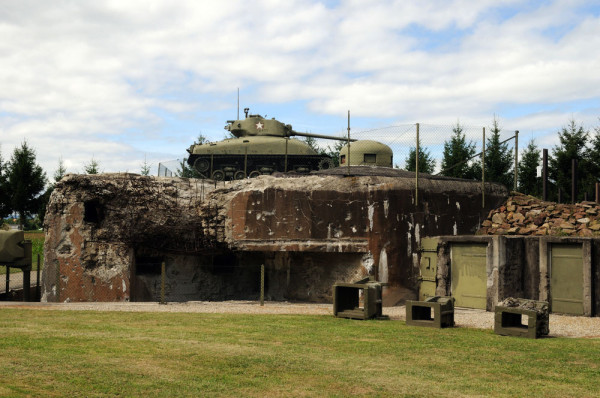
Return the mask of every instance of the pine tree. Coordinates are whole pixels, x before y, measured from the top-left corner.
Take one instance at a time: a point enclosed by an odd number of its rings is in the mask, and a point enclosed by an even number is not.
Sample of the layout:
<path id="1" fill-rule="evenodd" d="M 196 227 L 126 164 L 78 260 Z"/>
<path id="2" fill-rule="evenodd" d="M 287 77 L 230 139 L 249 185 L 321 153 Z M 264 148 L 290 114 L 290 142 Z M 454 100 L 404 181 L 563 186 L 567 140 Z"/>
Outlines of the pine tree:
<path id="1" fill-rule="evenodd" d="M 55 183 L 59 182 L 65 175 L 67 170 L 64 164 L 62 157 L 59 158 L 59 163 L 58 168 L 55 172 L 53 176 L 54 180 Z"/>
<path id="2" fill-rule="evenodd" d="M 315 138 L 313 137 L 308 136 L 303 138 L 304 142 L 312 149 L 316 152 L 318 153 L 321 151 L 319 147 Z"/>
<path id="3" fill-rule="evenodd" d="M 91 175 L 93 174 L 97 174 L 101 172 L 99 169 L 100 165 L 101 164 L 92 157 L 91 161 L 88 163 L 84 164 L 84 169 L 86 173 Z"/>
<path id="4" fill-rule="evenodd" d="M 312 149 L 319 155 L 326 155 L 330 157 L 333 163 L 334 167 L 338 167 L 340 165 L 339 152 L 344 146 L 347 142 L 346 141 L 338 140 L 332 145 L 334 146 L 328 145 L 326 150 L 318 146 L 317 140 L 313 137 L 307 136 L 309 137 L 303 137 L 303 141 Z"/>
<path id="5" fill-rule="evenodd" d="M 1 151 L 1 147 L 0 146 L 0 225 L 2 224 L 1 220 L 10 214 L 10 200 L 8 188 L 7 171 L 8 173 L 7 167 L 8 165 L 4 162 Z"/>
<path id="6" fill-rule="evenodd" d="M 590 162 L 588 150 L 586 146 L 589 137 L 589 133 L 580 124 L 578 127 L 575 121 L 571 120 L 567 126 L 562 128 L 560 132 L 558 132 L 560 144 L 554 147 L 552 154 L 549 160 L 549 176 L 554 182 L 557 188 L 561 188 L 562 194 L 563 202 L 571 201 L 572 160 L 576 159 L 578 163 L 577 170 L 578 176 L 587 180 L 586 173 L 591 171 L 592 162 Z M 578 190 L 579 194 L 576 200 L 582 199 L 585 191 L 590 188 L 580 182 L 578 185 Z M 557 192 L 551 192 L 551 198 L 557 199 Z"/>
<path id="7" fill-rule="evenodd" d="M 202 145 L 203 144 L 208 143 L 208 139 L 201 133 L 199 133 L 198 137 L 194 144 L 198 145 Z"/>
<path id="8" fill-rule="evenodd" d="M 512 170 L 514 157 L 507 143 L 500 144 L 500 133 L 501 129 L 496 118 L 494 118 L 492 127 L 490 128 L 491 136 L 487 139 L 485 155 L 485 180 L 491 182 L 497 182 L 502 184 L 509 188 L 513 188 L 514 184 L 514 175 Z"/>
<path id="9" fill-rule="evenodd" d="M 46 184 L 46 175 L 41 166 L 37 165 L 35 152 L 29 146 L 25 140 L 21 146 L 15 149 L 8 167 L 8 188 L 10 196 L 10 207 L 19 214 L 19 222 L 22 228 L 29 216 L 39 211 L 41 200 L 40 195 Z"/>
<path id="10" fill-rule="evenodd" d="M 48 203 L 51 195 L 55 187 L 55 184 L 59 182 L 65 175 L 67 171 L 63 160 L 60 156 L 58 167 L 53 176 L 54 182 L 49 184 L 45 192 L 40 197 L 40 204 L 38 214 L 38 218 L 41 225 L 43 225 L 44 220 Z"/>
<path id="11" fill-rule="evenodd" d="M 47 208 L 50 198 L 51 195 L 54 190 L 54 186 L 52 183 L 41 196 L 40 194 L 39 201 L 39 206 L 37 214 L 37 218 L 39 221 L 39 226 L 42 226 L 44 222 Z"/>
<path id="12" fill-rule="evenodd" d="M 460 178 L 471 179 L 475 179 L 480 178 L 481 172 L 478 163 L 467 160 L 475 155 L 475 144 L 471 141 L 467 142 L 461 125 L 458 123 L 453 128 L 453 134 L 450 140 L 444 143 L 443 157 L 441 166 L 442 170 L 442 175 Z"/>
<path id="13" fill-rule="evenodd" d="M 537 169 L 540 166 L 541 158 L 540 152 L 533 139 L 531 139 L 525 150 L 522 154 L 519 162 L 518 177 L 518 188 L 519 192 L 537 197 L 541 197 L 542 189 L 542 182 L 541 177 L 538 177 Z"/>
<path id="14" fill-rule="evenodd" d="M 146 155 L 144 158 L 144 162 L 141 166 L 141 170 L 140 174 L 146 176 L 148 176 L 150 173 L 150 166 L 147 162 Z"/>
<path id="15" fill-rule="evenodd" d="M 588 153 L 587 151 L 589 161 L 588 170 L 585 175 L 581 176 L 583 189 L 590 194 L 590 199 L 595 198 L 595 186 L 597 182 L 600 182 L 600 126 L 594 128 L 594 136 L 590 142 L 590 147 Z"/>
<path id="16" fill-rule="evenodd" d="M 185 158 L 180 161 L 178 166 L 179 166 L 178 170 L 175 172 L 175 176 L 185 178 L 198 178 L 198 173 L 192 168 L 187 164 L 187 158 Z"/>
<path id="17" fill-rule="evenodd" d="M 434 173 L 435 167 L 435 159 L 432 158 L 429 150 L 425 147 L 421 146 L 421 143 L 419 139 L 419 172 L 430 174 Z M 411 147 L 409 151 L 409 155 L 405 160 L 405 169 L 409 171 L 416 171 L 416 147 Z"/>
<path id="18" fill-rule="evenodd" d="M 322 154 L 325 154 L 331 157 L 334 167 L 339 167 L 340 165 L 340 156 L 339 154 L 341 150 L 347 143 L 347 141 L 338 140 L 333 143 L 333 147 L 330 145 L 327 146 L 327 151 L 323 151 Z"/>

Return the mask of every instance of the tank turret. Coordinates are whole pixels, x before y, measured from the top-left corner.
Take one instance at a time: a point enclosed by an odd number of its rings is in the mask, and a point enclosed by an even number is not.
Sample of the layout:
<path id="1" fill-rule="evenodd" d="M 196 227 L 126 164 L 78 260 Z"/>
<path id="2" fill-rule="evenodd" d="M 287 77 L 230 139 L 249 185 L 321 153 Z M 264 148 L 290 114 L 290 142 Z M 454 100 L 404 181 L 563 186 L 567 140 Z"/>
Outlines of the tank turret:
<path id="1" fill-rule="evenodd" d="M 244 111 L 246 116 L 244 120 L 229 120 L 225 128 L 238 138 L 250 136 L 292 137 L 297 136 L 310 137 L 314 138 L 347 141 L 347 138 L 308 133 L 295 132 L 290 124 L 284 124 L 274 118 L 267 119 L 257 114 L 248 114 L 250 108 L 245 108 Z M 356 141 L 351 139 L 350 141 Z"/>
<path id="2" fill-rule="evenodd" d="M 351 166 L 357 166 L 361 165 L 368 166 L 393 167 L 393 152 L 390 147 L 380 142 L 369 140 L 360 140 L 350 144 L 350 156 L 348 156 L 348 145 L 343 146 L 340 150 L 340 166 L 348 166 L 348 157 Z"/>
<path id="3" fill-rule="evenodd" d="M 239 179 L 277 172 L 284 172 L 293 171 L 297 173 L 308 173 L 314 170 L 327 169 L 333 167 L 333 162 L 330 156 L 323 154 L 319 154 L 305 142 L 291 137 L 297 136 L 348 141 L 344 138 L 306 133 L 300 133 L 293 130 L 291 125 L 282 123 L 274 118 L 267 119 L 259 115 L 248 114 L 249 109 L 245 108 L 245 120 L 229 120 L 225 128 L 235 137 L 214 143 L 194 144 L 187 150 L 190 155 L 187 161 L 199 176 L 217 180 L 232 179 Z"/>

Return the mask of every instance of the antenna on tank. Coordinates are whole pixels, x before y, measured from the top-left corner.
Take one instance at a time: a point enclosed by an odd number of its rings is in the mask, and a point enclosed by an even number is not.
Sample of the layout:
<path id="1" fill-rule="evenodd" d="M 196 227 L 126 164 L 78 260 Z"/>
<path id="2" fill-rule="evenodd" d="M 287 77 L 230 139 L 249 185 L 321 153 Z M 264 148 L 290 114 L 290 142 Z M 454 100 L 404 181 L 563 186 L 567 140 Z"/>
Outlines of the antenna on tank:
<path id="1" fill-rule="evenodd" d="M 237 93 L 237 119 L 235 120 L 239 120 L 239 88 L 238 86 Z"/>

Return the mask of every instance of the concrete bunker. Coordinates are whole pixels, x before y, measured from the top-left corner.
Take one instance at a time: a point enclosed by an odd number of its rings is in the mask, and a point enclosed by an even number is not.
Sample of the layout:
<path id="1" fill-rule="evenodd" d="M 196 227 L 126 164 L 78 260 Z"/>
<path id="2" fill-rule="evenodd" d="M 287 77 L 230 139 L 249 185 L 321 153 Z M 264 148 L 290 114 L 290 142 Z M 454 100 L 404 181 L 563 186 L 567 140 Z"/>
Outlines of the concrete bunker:
<path id="1" fill-rule="evenodd" d="M 396 169 L 352 166 L 352 176 L 346 176 L 347 169 L 306 176 L 262 176 L 255 179 L 216 183 L 208 180 L 142 176 L 131 174 L 69 175 L 57 184 L 49 203 L 46 218 L 45 266 L 43 276 L 43 301 L 156 301 L 160 290 L 160 266 L 165 263 L 167 301 L 254 299 L 258 297 L 260 264 L 266 267 L 266 295 L 268 299 L 331 302 L 333 283 L 348 282 L 370 276 L 390 284 L 388 292 L 392 305 L 400 299 L 416 297 L 418 272 L 417 249 L 423 234 L 462 234 L 475 232 L 488 211 L 505 201 L 508 193 L 502 185 L 486 183 L 484 208 L 480 182 L 424 176 L 420 181 L 419 202 L 415 205 L 414 174 Z M 391 295 L 396 287 L 403 297 Z"/>

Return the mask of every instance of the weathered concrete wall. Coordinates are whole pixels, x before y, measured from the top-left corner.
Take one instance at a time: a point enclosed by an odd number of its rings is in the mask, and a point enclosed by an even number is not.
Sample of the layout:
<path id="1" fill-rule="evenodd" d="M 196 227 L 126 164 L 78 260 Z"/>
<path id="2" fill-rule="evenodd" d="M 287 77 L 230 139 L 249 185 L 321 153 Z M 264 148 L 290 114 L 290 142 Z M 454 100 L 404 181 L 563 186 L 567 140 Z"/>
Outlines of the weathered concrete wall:
<path id="1" fill-rule="evenodd" d="M 266 283 L 268 284 L 267 295 L 269 299 L 276 300 L 288 299 L 315 302 L 331 302 L 333 294 L 332 288 L 335 283 L 341 281 L 354 281 L 369 276 L 371 257 L 362 253 L 326 253 L 304 252 L 276 252 L 266 256 L 265 264 L 268 272 Z"/>
<path id="2" fill-rule="evenodd" d="M 525 281 L 524 277 L 525 265 L 525 241 L 522 239 L 503 239 L 502 241 L 504 248 L 499 248 L 498 252 L 502 252 L 505 256 L 504 266 L 498 270 L 499 286 L 498 293 L 500 297 L 515 297 L 524 298 L 525 294 L 525 290 L 524 285 Z"/>
<path id="3" fill-rule="evenodd" d="M 401 172 L 388 169 L 389 176 L 366 175 L 349 177 L 337 175 L 315 175 L 296 177 L 263 176 L 256 179 L 215 184 L 210 181 L 125 174 L 90 175 L 69 175 L 58 183 L 51 197 L 46 217 L 45 269 L 43 275 L 43 299 L 49 301 L 102 301 L 156 299 L 157 287 L 156 261 L 166 263 L 168 300 L 196 300 L 256 297 L 258 285 L 255 275 L 261 262 L 267 266 L 268 297 L 324 301 L 331 299 L 331 285 L 338 281 L 352 281 L 370 273 L 391 284 L 415 289 L 418 271 L 413 265 L 421 235 L 474 233 L 483 217 L 507 198 L 506 188 L 496 184 L 486 184 L 486 207 L 482 209 L 481 186 L 478 182 L 442 179 L 420 179 L 419 205 L 414 204 L 414 179 Z M 232 256 L 237 272 L 229 273 L 219 268 L 214 259 Z M 373 175 L 373 168 L 353 168 L 354 174 L 361 174 L 362 169 Z M 150 265 L 144 270 L 144 260 Z"/>
<path id="4" fill-rule="evenodd" d="M 173 254 L 156 257 L 154 263 L 147 263 L 154 257 L 138 257 L 135 266 L 138 272 L 132 272 L 132 294 L 130 299 L 134 301 L 159 301 L 161 297 L 161 262 L 165 262 L 165 300 L 170 301 L 223 300 L 237 299 L 241 297 L 248 298 L 257 298 L 259 294 L 260 268 L 256 264 L 260 262 L 247 256 L 240 256 L 242 261 L 247 262 L 246 266 L 239 266 L 237 261 L 233 264 L 221 264 L 213 262 L 211 256 L 205 256 Z M 149 265 L 149 272 L 139 269 Z"/>
<path id="5" fill-rule="evenodd" d="M 592 246 L 592 253 L 593 281 L 592 279 L 593 286 L 592 311 L 596 316 L 600 316 L 600 245 L 595 240 Z"/>
<path id="6" fill-rule="evenodd" d="M 44 249 L 45 261 L 43 273 L 43 286 L 42 301 L 122 301 L 131 299 L 130 281 L 136 250 L 151 248 L 166 253 L 174 252 L 187 253 L 202 252 L 214 248 L 219 243 L 215 236 L 223 235 L 223 220 L 218 213 L 218 205 L 198 211 L 212 186 L 195 180 L 163 177 L 146 177 L 130 174 L 109 174 L 105 175 L 68 175 L 57 184 L 49 203 L 45 223 L 46 237 Z"/>
<path id="7" fill-rule="evenodd" d="M 360 252 L 371 253 L 375 267 L 373 272 L 380 280 L 385 281 L 379 271 L 381 262 L 387 263 L 387 281 L 393 284 L 413 285 L 415 276 L 413 262 L 421 236 L 443 233 L 448 234 L 472 234 L 490 209 L 505 200 L 507 191 L 502 186 L 490 185 L 487 194 L 487 206 L 482 208 L 480 185 L 475 182 L 451 180 L 422 180 L 419 204 L 414 205 L 414 179 L 373 176 L 358 177 L 306 177 L 298 179 L 283 178 L 260 181 L 269 184 L 262 189 L 248 190 L 237 195 L 232 200 L 229 219 L 232 223 L 232 245 L 241 250 L 277 251 L 281 250 L 296 251 Z"/>
<path id="8" fill-rule="evenodd" d="M 540 278 L 540 262 L 539 239 L 533 238 L 523 239 L 523 247 L 524 253 L 521 257 L 523 268 L 521 285 L 523 289 L 523 298 L 535 300 L 540 300 L 539 294 Z"/>

